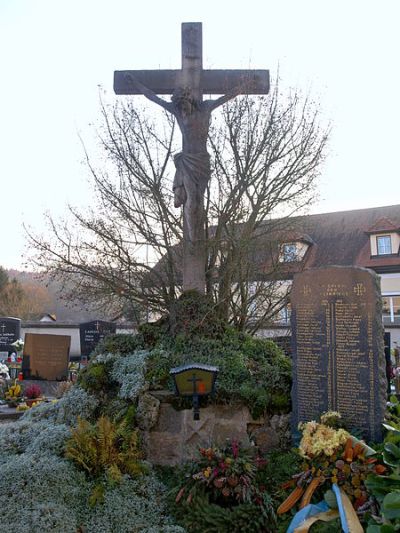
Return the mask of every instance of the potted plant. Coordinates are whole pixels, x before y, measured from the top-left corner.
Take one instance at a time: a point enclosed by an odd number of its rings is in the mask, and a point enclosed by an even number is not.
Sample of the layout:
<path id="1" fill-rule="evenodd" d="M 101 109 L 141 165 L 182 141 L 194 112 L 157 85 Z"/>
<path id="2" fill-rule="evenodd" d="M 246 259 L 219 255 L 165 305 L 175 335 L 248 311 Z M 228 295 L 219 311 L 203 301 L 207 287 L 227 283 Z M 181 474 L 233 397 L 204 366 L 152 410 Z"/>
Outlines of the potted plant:
<path id="1" fill-rule="evenodd" d="M 32 384 L 25 388 L 24 394 L 26 403 L 29 407 L 30 407 L 41 399 L 42 391 L 39 385 L 33 384 Z"/>

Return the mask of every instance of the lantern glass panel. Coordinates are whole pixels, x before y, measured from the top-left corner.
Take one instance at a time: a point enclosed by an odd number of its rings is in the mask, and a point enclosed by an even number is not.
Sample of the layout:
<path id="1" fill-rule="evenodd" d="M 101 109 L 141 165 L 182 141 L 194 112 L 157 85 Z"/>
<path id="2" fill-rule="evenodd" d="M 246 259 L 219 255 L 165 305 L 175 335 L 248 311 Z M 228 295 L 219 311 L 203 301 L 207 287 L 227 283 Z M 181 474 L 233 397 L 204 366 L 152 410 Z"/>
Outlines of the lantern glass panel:
<path id="1" fill-rule="evenodd" d="M 215 374 L 207 370 L 195 369 L 189 369 L 179 373 L 175 374 L 174 377 L 178 393 L 183 396 L 192 396 L 194 392 L 194 379 L 196 384 L 196 393 L 200 396 L 204 394 L 208 394 L 212 392 L 214 379 Z"/>

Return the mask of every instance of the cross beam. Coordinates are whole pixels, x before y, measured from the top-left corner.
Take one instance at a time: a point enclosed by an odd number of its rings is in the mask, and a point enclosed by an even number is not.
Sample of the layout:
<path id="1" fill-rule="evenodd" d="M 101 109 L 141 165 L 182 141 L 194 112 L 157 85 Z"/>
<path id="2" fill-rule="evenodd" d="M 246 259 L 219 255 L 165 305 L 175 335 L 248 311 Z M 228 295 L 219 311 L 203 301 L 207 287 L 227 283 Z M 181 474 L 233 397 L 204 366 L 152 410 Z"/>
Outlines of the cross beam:
<path id="1" fill-rule="evenodd" d="M 139 89 L 135 89 L 130 82 L 130 75 L 157 94 L 171 94 L 179 87 L 188 87 L 198 90 L 201 94 L 222 94 L 229 93 L 235 88 L 240 89 L 236 94 L 268 94 L 270 84 L 268 70 L 203 70 L 202 65 L 202 23 L 182 23 L 182 70 L 127 70 L 114 72 L 114 90 L 116 94 L 124 95 L 143 94 Z"/>

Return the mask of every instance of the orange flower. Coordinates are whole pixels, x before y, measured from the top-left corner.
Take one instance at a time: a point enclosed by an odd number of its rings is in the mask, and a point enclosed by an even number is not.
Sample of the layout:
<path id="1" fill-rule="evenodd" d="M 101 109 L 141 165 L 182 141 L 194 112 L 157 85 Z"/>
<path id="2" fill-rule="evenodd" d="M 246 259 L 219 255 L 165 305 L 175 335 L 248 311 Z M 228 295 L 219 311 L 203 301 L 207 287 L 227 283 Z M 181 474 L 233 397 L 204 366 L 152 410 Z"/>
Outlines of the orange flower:
<path id="1" fill-rule="evenodd" d="M 383 474 L 386 470 L 386 467 L 380 464 L 376 464 L 374 468 L 375 473 L 379 475 Z"/>

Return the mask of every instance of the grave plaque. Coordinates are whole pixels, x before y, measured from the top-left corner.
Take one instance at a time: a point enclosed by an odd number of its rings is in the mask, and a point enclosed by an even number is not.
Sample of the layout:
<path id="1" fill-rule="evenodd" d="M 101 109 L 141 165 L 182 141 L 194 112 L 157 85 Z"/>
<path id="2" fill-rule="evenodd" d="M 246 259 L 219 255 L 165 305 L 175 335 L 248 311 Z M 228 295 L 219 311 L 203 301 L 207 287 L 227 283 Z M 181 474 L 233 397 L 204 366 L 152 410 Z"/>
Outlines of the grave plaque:
<path id="1" fill-rule="evenodd" d="M 116 324 L 114 323 L 100 320 L 84 323 L 80 324 L 80 335 L 81 355 L 88 356 L 94 349 L 100 340 L 102 340 L 106 336 L 111 334 L 115 334 L 116 330 Z"/>
<path id="2" fill-rule="evenodd" d="M 326 268 L 311 269 L 295 276 L 291 293 L 292 317 L 293 385 L 292 392 L 293 414 L 293 427 L 297 428 L 298 423 L 318 419 L 323 412 L 330 410 L 339 411 L 347 427 L 357 429 L 368 439 L 381 440 L 381 427 L 386 405 L 386 385 L 380 288 L 379 279 L 373 272 L 363 268 L 331 266 Z"/>
<path id="3" fill-rule="evenodd" d="M 9 352 L 15 348 L 10 345 L 21 338 L 21 320 L 17 318 L 5 317 L 0 317 L 0 351 L 5 352 Z"/>
<path id="4" fill-rule="evenodd" d="M 25 377 L 35 378 L 49 380 L 65 380 L 68 376 L 69 352 L 70 351 L 71 337 L 63 335 L 40 334 L 26 333 L 23 356 L 23 369 Z"/>

